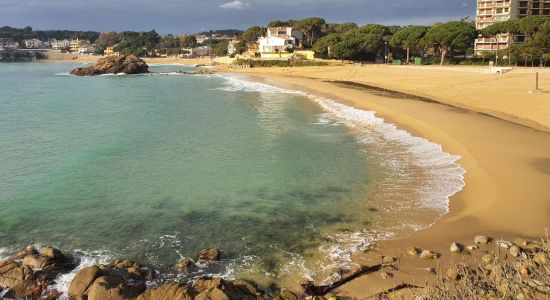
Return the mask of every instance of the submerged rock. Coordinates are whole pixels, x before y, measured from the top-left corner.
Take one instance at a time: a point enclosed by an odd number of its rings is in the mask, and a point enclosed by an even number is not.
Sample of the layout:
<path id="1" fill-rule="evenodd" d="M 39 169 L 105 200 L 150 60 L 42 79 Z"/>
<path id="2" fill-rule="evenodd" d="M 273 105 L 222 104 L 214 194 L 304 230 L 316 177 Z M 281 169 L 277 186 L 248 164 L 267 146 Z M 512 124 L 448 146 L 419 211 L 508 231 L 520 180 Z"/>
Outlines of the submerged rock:
<path id="1" fill-rule="evenodd" d="M 221 255 L 221 250 L 220 250 L 216 248 L 209 248 L 211 249 L 207 249 L 201 250 L 198 256 L 198 261 L 202 262 L 209 261 L 216 261 L 220 259 Z"/>
<path id="2" fill-rule="evenodd" d="M 474 243 L 479 244 L 488 244 L 491 240 L 491 238 L 487 236 L 483 235 L 479 235 L 474 238 Z"/>
<path id="3" fill-rule="evenodd" d="M 111 56 L 104 58 L 98 60 L 95 65 L 88 67 L 82 67 L 76 68 L 70 72 L 71 74 L 79 76 L 90 76 L 106 74 L 118 74 L 122 73 L 127 74 L 138 74 L 149 73 L 148 66 L 143 60 L 133 55 L 127 56 Z"/>

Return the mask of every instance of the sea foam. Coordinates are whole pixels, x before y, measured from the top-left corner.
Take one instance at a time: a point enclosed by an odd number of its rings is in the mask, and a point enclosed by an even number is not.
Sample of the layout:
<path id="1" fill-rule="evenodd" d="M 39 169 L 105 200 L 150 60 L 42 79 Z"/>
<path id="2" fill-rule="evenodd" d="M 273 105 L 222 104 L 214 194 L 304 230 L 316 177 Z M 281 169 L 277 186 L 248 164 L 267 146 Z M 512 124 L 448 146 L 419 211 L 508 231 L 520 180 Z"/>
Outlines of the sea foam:
<path id="1" fill-rule="evenodd" d="M 349 128 L 359 144 L 365 145 L 369 156 L 375 156 L 381 169 L 387 170 L 385 181 L 379 183 L 378 195 L 389 199 L 399 195 L 407 200 L 400 203 L 387 201 L 385 209 L 392 211 L 392 216 L 398 219 L 401 214 L 407 214 L 412 219 L 387 227 L 340 233 L 327 237 L 327 241 L 318 248 L 330 260 L 321 262 L 317 266 L 306 268 L 302 257 L 295 255 L 287 267 L 302 271 L 310 280 L 321 279 L 320 285 L 337 279 L 338 275 L 335 271 L 330 278 L 315 278 L 314 274 L 333 270 L 350 269 L 353 265 L 351 254 L 367 250 L 377 241 L 389 239 L 399 233 L 419 230 L 431 226 L 435 220 L 428 224 L 415 222 L 414 210 L 427 209 L 435 212 L 435 219 L 449 212 L 449 197 L 463 189 L 465 171 L 457 162 L 461 157 L 444 152 L 441 146 L 424 138 L 415 136 L 377 116 L 376 112 L 354 108 L 323 97 L 300 91 L 281 88 L 262 83 L 244 80 L 234 75 L 217 75 L 224 78 L 222 90 L 227 91 L 294 94 L 306 97 L 318 104 L 324 112 L 319 116 L 318 125 L 343 125 Z M 414 192 L 410 193 L 413 186 Z M 413 173 L 421 173 L 421 176 Z"/>

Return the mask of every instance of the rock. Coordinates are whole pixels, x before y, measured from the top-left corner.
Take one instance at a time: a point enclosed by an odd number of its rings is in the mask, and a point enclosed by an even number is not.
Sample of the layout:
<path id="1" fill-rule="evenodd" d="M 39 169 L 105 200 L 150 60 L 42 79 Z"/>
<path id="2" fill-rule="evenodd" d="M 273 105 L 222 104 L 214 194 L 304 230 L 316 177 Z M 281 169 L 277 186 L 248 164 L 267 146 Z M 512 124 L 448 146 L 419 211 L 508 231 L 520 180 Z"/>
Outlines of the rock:
<path id="1" fill-rule="evenodd" d="M 69 297 L 76 299 L 83 299 L 84 296 L 89 288 L 97 278 L 101 276 L 101 270 L 96 266 L 92 266 L 81 269 L 75 276 L 71 282 L 69 287 L 68 292 Z"/>
<path id="2" fill-rule="evenodd" d="M 194 298 L 187 285 L 180 283 L 169 283 L 152 289 L 148 289 L 136 299 L 138 300 L 162 300 L 166 299 L 181 300 L 191 300 Z"/>
<path id="3" fill-rule="evenodd" d="M 25 256 L 22 262 L 23 266 L 28 266 L 34 269 L 42 269 L 53 263 L 51 258 L 46 256 L 42 256 L 37 254 L 30 254 L 26 256 Z"/>
<path id="4" fill-rule="evenodd" d="M 455 253 L 461 253 L 463 250 L 463 245 L 456 243 L 452 243 L 450 247 L 450 252 Z"/>
<path id="5" fill-rule="evenodd" d="M 411 256 L 418 256 L 419 252 L 420 254 L 420 249 L 419 249 L 415 247 L 408 247 L 406 251 L 407 254 Z"/>
<path id="6" fill-rule="evenodd" d="M 298 300 L 298 298 L 295 294 L 290 291 L 283 289 L 281 290 L 277 290 L 274 295 L 273 300 Z"/>
<path id="7" fill-rule="evenodd" d="M 519 257 L 522 253 L 521 249 L 517 246 L 516 245 L 512 245 L 509 249 L 509 253 L 514 257 Z"/>
<path id="8" fill-rule="evenodd" d="M 181 259 L 175 266 L 175 268 L 181 270 L 186 270 L 190 267 L 194 265 L 194 262 L 190 259 Z"/>
<path id="9" fill-rule="evenodd" d="M 396 261 L 397 260 L 393 257 L 389 256 L 382 256 L 382 259 L 384 263 L 392 263 Z"/>
<path id="10" fill-rule="evenodd" d="M 41 293 L 40 287 L 33 281 L 34 273 L 31 267 L 21 265 L 16 262 L 11 260 L 6 260 L 0 266 L 0 290 L 5 288 L 5 297 L 12 298 L 38 298 Z"/>
<path id="11" fill-rule="evenodd" d="M 389 279 L 387 278 L 392 278 L 393 276 L 393 274 L 388 272 L 384 272 L 380 273 L 381 278 L 385 280 Z"/>
<path id="12" fill-rule="evenodd" d="M 485 255 L 481 257 L 481 260 L 487 265 L 492 264 L 494 261 L 494 256 L 490 255 Z"/>
<path id="13" fill-rule="evenodd" d="M 252 300 L 256 300 L 260 294 L 255 286 L 243 280 L 229 281 L 223 280 L 219 278 L 199 278 L 192 284 L 193 291 L 196 295 L 194 299 L 199 300 L 203 299 L 218 300 L 235 299 Z"/>
<path id="14" fill-rule="evenodd" d="M 540 252 L 536 254 L 535 254 L 532 261 L 541 266 L 546 265 L 548 265 L 548 259 L 544 252 Z"/>
<path id="15" fill-rule="evenodd" d="M 459 271 L 457 267 L 455 266 L 453 266 L 448 269 L 446 273 L 447 278 L 451 279 L 452 280 L 456 281 L 460 280 L 461 276 Z"/>
<path id="16" fill-rule="evenodd" d="M 498 242 L 497 240 L 497 245 L 502 248 L 508 249 L 512 247 L 513 244 L 511 242 L 503 240 L 499 240 Z"/>
<path id="17" fill-rule="evenodd" d="M 64 259 L 65 257 L 60 250 L 53 247 L 46 247 L 40 249 L 39 252 L 42 256 L 48 257 L 54 259 Z"/>
<path id="18" fill-rule="evenodd" d="M 420 258 L 425 259 L 437 259 L 439 255 L 436 253 L 428 250 L 424 250 L 420 255 Z"/>
<path id="19" fill-rule="evenodd" d="M 465 248 L 469 251 L 473 251 L 478 249 L 480 248 L 476 245 L 470 245 Z"/>
<path id="20" fill-rule="evenodd" d="M 201 250 L 198 256 L 198 260 L 202 262 L 207 261 L 215 261 L 219 260 L 221 256 L 221 252 L 219 249 L 215 248 L 209 248 L 211 249 L 207 249 Z"/>
<path id="21" fill-rule="evenodd" d="M 479 235 L 474 238 L 474 243 L 477 244 L 488 244 L 491 240 L 491 238 L 487 236 L 483 235 Z"/>
<path id="22" fill-rule="evenodd" d="M 514 244 L 520 247 L 527 247 L 529 243 L 527 240 L 519 238 L 518 238 L 513 241 Z"/>
<path id="23" fill-rule="evenodd" d="M 105 74 L 117 74 L 121 73 L 128 74 L 136 74 L 149 73 L 148 69 L 148 65 L 141 59 L 132 55 L 127 56 L 117 56 L 119 57 L 112 56 L 104 58 L 98 60 L 94 66 L 88 67 L 80 67 L 75 69 L 71 71 L 71 74 L 79 76 L 89 76 Z"/>

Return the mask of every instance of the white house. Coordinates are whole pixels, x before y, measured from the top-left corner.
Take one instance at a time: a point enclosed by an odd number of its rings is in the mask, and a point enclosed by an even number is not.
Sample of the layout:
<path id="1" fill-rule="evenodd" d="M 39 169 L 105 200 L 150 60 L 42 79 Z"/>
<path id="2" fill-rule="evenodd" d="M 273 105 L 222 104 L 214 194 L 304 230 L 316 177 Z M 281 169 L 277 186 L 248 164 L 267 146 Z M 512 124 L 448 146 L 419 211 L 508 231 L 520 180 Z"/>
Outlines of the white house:
<path id="1" fill-rule="evenodd" d="M 79 48 L 78 53 L 83 54 L 94 54 L 96 51 L 96 47 L 93 45 L 87 44 L 89 45 L 83 45 Z"/>
<path id="2" fill-rule="evenodd" d="M 301 48 L 301 43 L 303 40 L 303 34 L 302 32 L 291 27 L 269 27 L 267 30 L 267 36 L 259 38 L 258 42 L 259 46 L 259 50 L 260 54 L 267 53 L 275 53 L 286 52 L 287 49 L 294 49 Z"/>
<path id="3" fill-rule="evenodd" d="M 37 39 L 26 39 L 24 40 L 25 48 L 32 49 L 38 49 L 43 47 L 43 42 Z"/>
<path id="4" fill-rule="evenodd" d="M 58 51 L 62 50 L 66 50 L 70 48 L 70 45 L 71 41 L 66 39 L 62 40 L 55 40 L 55 39 L 51 41 L 51 46 L 52 50 L 58 50 Z"/>
<path id="5" fill-rule="evenodd" d="M 239 42 L 239 40 L 235 38 L 233 38 L 228 44 L 227 53 L 228 55 L 232 55 L 236 53 L 237 51 L 237 46 Z"/>

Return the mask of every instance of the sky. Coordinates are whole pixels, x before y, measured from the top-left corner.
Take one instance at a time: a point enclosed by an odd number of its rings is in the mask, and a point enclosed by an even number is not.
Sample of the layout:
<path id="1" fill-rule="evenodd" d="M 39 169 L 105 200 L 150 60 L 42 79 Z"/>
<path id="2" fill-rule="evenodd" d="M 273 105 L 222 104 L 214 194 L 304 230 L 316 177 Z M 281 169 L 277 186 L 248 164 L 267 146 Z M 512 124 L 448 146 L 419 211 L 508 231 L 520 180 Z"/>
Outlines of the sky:
<path id="1" fill-rule="evenodd" d="M 105 31 L 116 31 L 131 30 L 138 31 L 154 29 L 163 34 L 191 33 L 219 29 L 245 29 L 254 25 L 265 25 L 272 20 L 299 19 L 309 17 L 323 17 L 329 22 L 355 22 L 361 25 L 372 23 L 388 25 L 429 25 L 435 22 L 457 19 L 475 15 L 475 0 L 160 0 L 0 0 L 0 26 L 24 27 L 29 25 L 35 29 L 59 29 Z"/>

